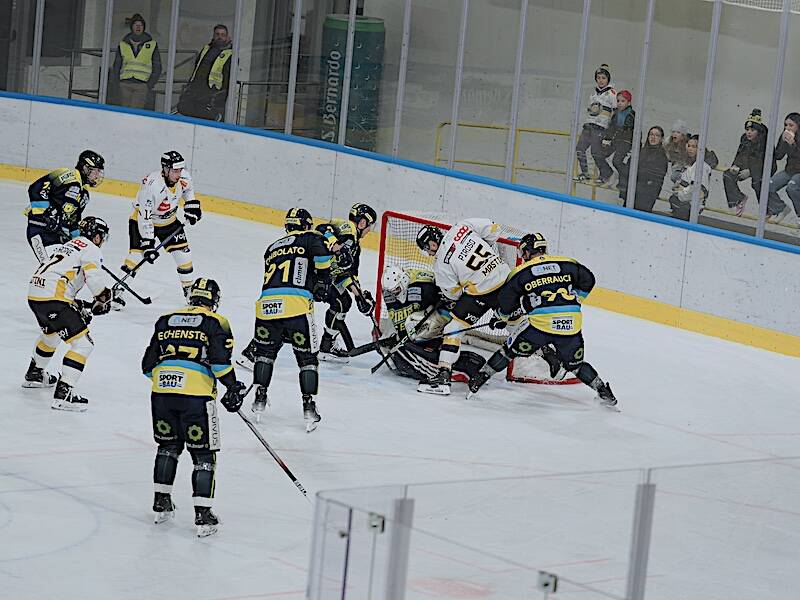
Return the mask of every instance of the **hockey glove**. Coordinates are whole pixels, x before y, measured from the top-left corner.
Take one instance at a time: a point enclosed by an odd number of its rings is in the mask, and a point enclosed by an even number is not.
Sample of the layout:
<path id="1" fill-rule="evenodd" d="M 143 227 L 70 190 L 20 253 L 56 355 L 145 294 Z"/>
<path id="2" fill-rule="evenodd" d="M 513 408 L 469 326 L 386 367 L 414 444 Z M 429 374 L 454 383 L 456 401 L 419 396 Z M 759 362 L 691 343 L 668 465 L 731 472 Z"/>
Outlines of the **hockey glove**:
<path id="1" fill-rule="evenodd" d="M 91 322 L 93 317 L 92 310 L 93 302 L 83 300 L 79 299 L 75 299 L 76 306 L 84 322 L 88 326 Z"/>
<path id="2" fill-rule="evenodd" d="M 152 264 L 156 261 L 159 255 L 158 251 L 155 248 L 155 239 L 143 239 L 140 246 L 143 251 L 143 256 L 145 261 Z"/>
<path id="3" fill-rule="evenodd" d="M 42 221 L 45 225 L 46 230 L 51 232 L 55 232 L 59 231 L 61 224 L 60 215 L 59 217 L 58 209 L 53 206 L 47 209 L 42 215 Z"/>
<path id="4" fill-rule="evenodd" d="M 232 386 L 228 387 L 221 401 L 226 410 L 230 412 L 236 412 L 241 408 L 245 395 L 247 387 L 242 381 L 236 381 Z"/>
<path id="5" fill-rule="evenodd" d="M 193 199 L 194 200 L 189 200 L 184 203 L 184 215 L 187 222 L 191 225 L 195 225 L 202 217 L 202 212 L 199 200 Z"/>
<path id="6" fill-rule="evenodd" d="M 351 250 L 349 245 L 344 244 L 336 255 L 336 263 L 338 267 L 343 270 L 348 270 L 353 266 L 354 262 Z"/>
<path id="7" fill-rule="evenodd" d="M 91 307 L 91 313 L 94 315 L 103 315 L 108 313 L 111 308 L 110 302 L 112 297 L 112 293 L 108 288 L 104 288 L 95 298 L 94 302 Z"/>
<path id="8" fill-rule="evenodd" d="M 369 315 L 374 308 L 375 304 L 374 300 L 371 295 L 370 292 L 362 289 L 360 295 L 356 295 L 355 300 L 357 307 L 360 312 L 365 315 Z"/>
<path id="9" fill-rule="evenodd" d="M 495 315 L 489 322 L 490 327 L 494 329 L 501 330 L 506 328 L 507 322 L 503 319 Z"/>

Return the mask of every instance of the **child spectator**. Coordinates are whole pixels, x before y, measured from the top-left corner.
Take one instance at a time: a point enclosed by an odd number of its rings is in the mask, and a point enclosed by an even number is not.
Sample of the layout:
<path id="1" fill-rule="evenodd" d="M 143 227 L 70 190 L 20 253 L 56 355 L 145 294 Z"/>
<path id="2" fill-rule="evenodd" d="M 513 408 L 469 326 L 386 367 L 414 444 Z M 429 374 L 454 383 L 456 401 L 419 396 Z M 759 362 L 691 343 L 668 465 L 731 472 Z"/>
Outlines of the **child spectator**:
<path id="1" fill-rule="evenodd" d="M 673 123 L 670 137 L 664 146 L 669 163 L 673 172 L 677 171 L 679 172 L 688 164 L 688 160 L 686 152 L 686 147 L 688 127 L 687 123 L 683 119 L 678 119 Z"/>
<path id="2" fill-rule="evenodd" d="M 750 178 L 752 187 L 758 201 L 760 194 L 768 128 L 763 124 L 761 110 L 755 107 L 745 122 L 745 131 L 741 138 L 733 163 L 729 169 L 724 172 L 723 181 L 728 207 L 735 208 L 737 216 L 742 216 L 748 196 L 739 187 L 739 182 Z"/>
<path id="3" fill-rule="evenodd" d="M 673 171 L 673 181 L 675 185 L 669 200 L 673 217 L 686 221 L 690 219 L 693 188 L 699 163 L 701 172 L 700 177 L 701 212 L 709 193 L 711 168 L 705 160 L 697 161 L 699 135 L 690 135 L 686 145 L 686 151 L 688 164 L 681 172 Z"/>
<path id="4" fill-rule="evenodd" d="M 653 126 L 648 132 L 647 139 L 640 152 L 638 165 L 636 191 L 634 203 L 634 209 L 651 212 L 662 188 L 668 165 L 667 155 L 663 146 L 664 130 L 659 126 Z"/>
<path id="5" fill-rule="evenodd" d="M 798 144 L 798 131 L 800 127 L 800 113 L 792 112 L 787 115 L 784 124 L 784 130 L 776 146 L 774 157 L 776 161 L 786 158 L 785 169 L 771 176 L 767 209 L 767 217 L 773 217 L 773 222 L 779 223 L 790 213 L 790 209 L 783 200 L 779 197 L 778 192 L 785 187 L 787 195 L 794 205 L 795 213 L 800 215 L 800 144 Z"/>
<path id="6" fill-rule="evenodd" d="M 623 90 L 617 94 L 617 107 L 614 111 L 609 125 L 605 132 L 602 144 L 607 151 L 609 155 L 613 153 L 612 165 L 618 174 L 618 181 L 619 197 L 624 201 L 626 196 L 628 181 L 630 153 L 631 149 L 634 129 L 635 111 L 631 108 L 632 96 L 631 91 Z"/>
<path id="7" fill-rule="evenodd" d="M 608 64 L 602 64 L 595 72 L 596 89 L 589 97 L 589 105 L 587 109 L 589 116 L 583 126 L 582 132 L 576 147 L 576 153 L 580 168 L 580 174 L 574 178 L 576 182 L 584 182 L 590 180 L 586 151 L 590 147 L 592 157 L 599 170 L 599 176 L 595 183 L 601 185 L 607 182 L 613 173 L 605 158 L 605 152 L 602 145 L 603 136 L 610 123 L 616 100 L 616 92 L 610 84 L 611 76 Z"/>

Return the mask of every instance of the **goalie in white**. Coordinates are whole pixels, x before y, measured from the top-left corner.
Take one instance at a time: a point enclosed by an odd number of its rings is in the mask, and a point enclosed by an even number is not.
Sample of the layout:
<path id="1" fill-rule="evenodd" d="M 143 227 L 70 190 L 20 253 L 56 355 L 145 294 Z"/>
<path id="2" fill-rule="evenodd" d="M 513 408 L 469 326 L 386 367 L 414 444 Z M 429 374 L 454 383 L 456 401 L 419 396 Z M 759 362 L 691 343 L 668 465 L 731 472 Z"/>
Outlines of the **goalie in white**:
<path id="1" fill-rule="evenodd" d="M 443 329 L 450 320 L 450 313 L 444 309 L 445 302 L 432 272 L 419 269 L 401 269 L 390 264 L 383 271 L 381 289 L 386 308 L 395 333 L 380 342 L 385 347 L 393 347 L 402 342 L 401 346 L 393 353 L 392 358 L 397 374 L 420 381 L 427 380 L 437 374 Z M 477 353 L 464 351 L 453 365 L 453 379 L 464 382 L 474 376 L 485 363 L 485 359 Z"/>
<path id="2" fill-rule="evenodd" d="M 450 391 L 452 368 L 459 355 L 462 335 L 454 332 L 476 325 L 484 313 L 497 307 L 497 294 L 511 270 L 491 245 L 500 238 L 500 226 L 489 219 L 474 218 L 458 222 L 445 234 L 435 226 L 425 225 L 418 232 L 416 242 L 419 248 L 434 258 L 435 281 L 450 304 L 452 319 L 444 328 L 444 338 L 441 349 L 437 373 L 418 385 L 419 392 L 448 395 Z"/>

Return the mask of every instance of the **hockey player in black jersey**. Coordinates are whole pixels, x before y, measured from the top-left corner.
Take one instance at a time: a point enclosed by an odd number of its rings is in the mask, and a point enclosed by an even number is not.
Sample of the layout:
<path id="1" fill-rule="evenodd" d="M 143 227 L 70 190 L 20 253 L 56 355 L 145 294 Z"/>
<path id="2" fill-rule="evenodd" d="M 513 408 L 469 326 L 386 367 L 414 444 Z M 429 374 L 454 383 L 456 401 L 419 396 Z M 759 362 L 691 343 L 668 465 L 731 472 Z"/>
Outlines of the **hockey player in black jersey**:
<path id="1" fill-rule="evenodd" d="M 194 464 L 192 482 L 197 535 L 202 537 L 216 533 L 219 520 L 211 509 L 215 488 L 216 453 L 220 448 L 220 431 L 216 405 L 217 379 L 227 388 L 221 402 L 228 411 L 237 413 L 243 401 L 245 385 L 237 380 L 231 361 L 233 338 L 227 319 L 216 312 L 221 298 L 220 288 L 214 279 L 200 278 L 193 283 L 188 294 L 189 306 L 161 316 L 155 324 L 155 330 L 142 360 L 142 372 L 152 380 L 151 404 L 154 439 L 158 445 L 154 469 L 154 500 L 155 524 L 171 519 L 175 509 L 171 495 L 180 453 L 187 448 Z"/>
<path id="2" fill-rule="evenodd" d="M 498 351 L 493 354 L 478 374 L 469 383 L 470 395 L 475 394 L 492 375 L 505 369 L 512 358 L 529 356 L 545 345 L 552 344 L 564 367 L 575 374 L 579 380 L 596 391 L 601 403 L 608 408 L 616 407 L 617 401 L 608 383 L 604 382 L 592 365 L 584 361 L 584 343 L 581 331 L 582 324 L 581 303 L 595 286 L 595 278 L 589 269 L 571 258 L 548 255 L 546 240 L 540 233 L 524 235 L 519 245 L 519 255 L 525 262 L 514 269 L 499 292 L 497 314 L 492 324 L 502 326 L 521 305 L 527 314 L 528 325 L 511 336 Z"/>
<path id="3" fill-rule="evenodd" d="M 377 219 L 377 214 L 374 209 L 364 203 L 356 203 L 350 208 L 348 220 L 334 219 L 327 223 L 317 226 L 317 230 L 324 234 L 331 244 L 334 254 L 329 286 L 319 286 L 315 292 L 315 300 L 327 303 L 329 307 L 325 315 L 325 328 L 320 344 L 319 355 L 320 359 L 338 362 L 348 362 L 347 353 L 334 346 L 335 339 L 340 335 L 346 351 L 355 347 L 345 320 L 346 315 L 352 306 L 354 298 L 358 311 L 368 316 L 374 308 L 374 300 L 369 292 L 361 288 L 358 277 L 362 239 L 373 227 Z"/>
<path id="4" fill-rule="evenodd" d="M 82 218 L 82 213 L 89 200 L 87 187 L 95 187 L 103 181 L 105 161 L 102 156 L 91 150 L 84 150 L 79 156 L 76 167 L 56 169 L 32 183 L 28 189 L 29 205 L 25 212 L 28 219 L 27 232 L 28 242 L 40 263 L 45 262 L 52 248 L 80 235 L 78 225 Z"/>
<path id="5" fill-rule="evenodd" d="M 316 332 L 313 291 L 315 284 L 328 276 L 332 261 L 331 251 L 326 237 L 314 230 L 310 213 L 302 208 L 291 208 L 285 218 L 286 235 L 269 245 L 264 256 L 264 274 L 262 292 L 255 305 L 256 316 L 255 325 L 254 380 L 256 395 L 252 408 L 258 420 L 268 404 L 268 388 L 272 378 L 275 359 L 284 343 L 291 343 L 299 370 L 299 383 L 307 432 L 313 431 L 321 419 L 313 397 L 318 391 L 318 360 L 316 352 Z"/>
<path id="6" fill-rule="evenodd" d="M 391 347 L 404 340 L 402 346 L 395 351 L 391 359 L 399 375 L 422 381 L 435 375 L 438 371 L 439 354 L 442 346 L 442 330 L 452 317 L 446 307 L 448 302 L 435 282 L 434 273 L 419 269 L 403 269 L 389 264 L 382 274 L 382 294 L 389 317 L 396 333 L 380 341 L 384 347 Z M 476 375 L 486 360 L 476 352 L 463 351 L 453 366 L 453 380 L 464 382 Z"/>

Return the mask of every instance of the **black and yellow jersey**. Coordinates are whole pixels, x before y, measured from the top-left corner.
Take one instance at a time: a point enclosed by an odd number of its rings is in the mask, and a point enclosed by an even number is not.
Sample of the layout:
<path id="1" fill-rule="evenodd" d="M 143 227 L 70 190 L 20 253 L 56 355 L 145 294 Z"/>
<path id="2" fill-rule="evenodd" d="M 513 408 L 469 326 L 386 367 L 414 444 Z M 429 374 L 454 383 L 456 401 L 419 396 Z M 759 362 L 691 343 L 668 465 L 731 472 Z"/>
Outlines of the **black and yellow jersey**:
<path id="1" fill-rule="evenodd" d="M 361 245 L 356 226 L 352 221 L 344 219 L 332 219 L 328 222 L 318 225 L 315 229 L 325 236 L 331 247 L 335 244 L 340 244 L 346 247 L 353 259 L 352 266 L 345 269 L 339 266 L 334 255 L 330 273 L 332 283 L 338 287 L 345 288 L 353 283 L 353 279 L 357 278 L 360 264 Z"/>
<path id="2" fill-rule="evenodd" d="M 332 258 L 329 243 L 325 236 L 316 231 L 302 231 L 290 233 L 272 243 L 267 249 L 264 256 L 264 276 L 261 296 L 256 303 L 256 318 L 268 320 L 286 318 L 312 313 L 314 302 L 312 292 L 316 278 L 327 276 L 332 263 Z"/>
<path id="3" fill-rule="evenodd" d="M 189 306 L 183 309 L 162 315 L 155 324 L 155 330 L 142 360 L 142 372 L 152 379 L 152 392 L 216 398 L 216 379 L 221 380 L 228 387 L 235 383 L 235 375 L 231 360 L 234 342 L 230 326 L 226 318 L 203 306 Z"/>
<path id="4" fill-rule="evenodd" d="M 410 314 L 420 311 L 424 311 L 436 306 L 443 297 L 441 291 L 435 282 L 435 276 L 431 271 L 416 269 L 406 269 L 405 273 L 409 276 L 409 283 L 404 297 L 396 296 L 386 289 L 381 289 L 387 311 L 398 335 L 402 337 L 406 335 L 405 322 Z M 449 317 L 449 313 L 442 311 L 442 317 Z"/>
<path id="5" fill-rule="evenodd" d="M 508 318 L 519 310 L 520 303 L 527 314 L 528 321 L 534 328 L 547 333 L 559 335 L 572 335 L 580 332 L 582 326 L 581 303 L 595 286 L 595 278 L 591 271 L 573 259 L 565 257 L 549 255 L 540 255 L 516 267 L 510 274 L 508 279 L 499 292 L 497 314 L 503 318 Z"/>
<path id="6" fill-rule="evenodd" d="M 28 187 L 29 205 L 24 212 L 28 216 L 29 223 L 48 228 L 54 225 L 62 230 L 64 235 L 63 242 L 79 235 L 78 226 L 83 211 L 89 199 L 89 194 L 78 170 L 73 168 L 62 168 L 53 171 L 35 181 Z"/>

